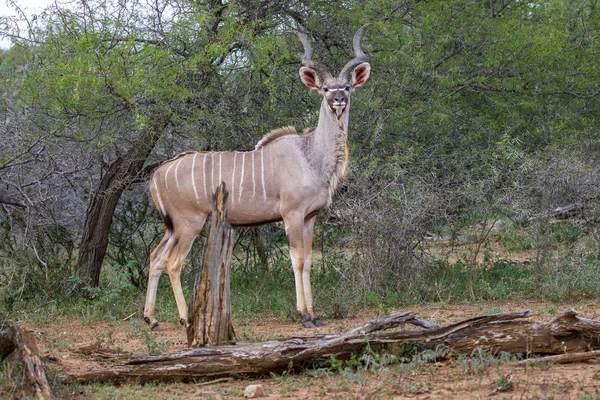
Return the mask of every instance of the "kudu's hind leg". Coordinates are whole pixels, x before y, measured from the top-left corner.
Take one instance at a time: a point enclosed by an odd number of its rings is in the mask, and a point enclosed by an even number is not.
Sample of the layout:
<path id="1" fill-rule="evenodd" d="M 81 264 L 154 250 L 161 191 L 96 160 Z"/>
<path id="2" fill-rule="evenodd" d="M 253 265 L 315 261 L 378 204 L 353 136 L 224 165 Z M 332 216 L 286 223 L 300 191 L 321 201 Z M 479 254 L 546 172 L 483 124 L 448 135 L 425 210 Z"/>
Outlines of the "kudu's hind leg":
<path id="1" fill-rule="evenodd" d="M 165 268 L 165 258 L 175 243 L 175 239 L 171 231 L 167 231 L 150 257 L 150 264 L 149 268 L 147 290 L 144 312 L 144 319 L 151 327 L 153 330 L 158 324 L 158 323 L 155 317 L 155 306 L 157 290 L 160 277 Z"/>
<path id="2" fill-rule="evenodd" d="M 166 261 L 167 269 L 179 312 L 179 320 L 181 324 L 187 327 L 188 323 L 188 307 L 183 294 L 181 283 L 181 270 L 186 257 L 190 250 L 194 240 L 198 233 L 199 232 L 186 232 L 186 233 L 177 237 L 175 246 L 167 257 Z"/>

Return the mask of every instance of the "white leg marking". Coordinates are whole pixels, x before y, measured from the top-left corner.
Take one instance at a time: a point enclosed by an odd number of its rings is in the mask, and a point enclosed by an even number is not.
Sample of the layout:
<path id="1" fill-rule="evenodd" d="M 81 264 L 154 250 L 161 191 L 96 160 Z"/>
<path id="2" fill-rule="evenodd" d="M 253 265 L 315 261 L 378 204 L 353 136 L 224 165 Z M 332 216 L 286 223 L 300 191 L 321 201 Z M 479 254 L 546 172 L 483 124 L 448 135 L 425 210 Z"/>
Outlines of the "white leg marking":
<path id="1" fill-rule="evenodd" d="M 195 164 L 198 153 L 196 152 L 194 155 L 192 163 L 191 172 L 191 180 L 197 203 L 199 203 L 199 197 L 196 186 L 195 177 Z"/>
<path id="2" fill-rule="evenodd" d="M 263 197 L 266 202 L 266 189 L 265 185 L 264 166 L 264 148 L 261 148 L 261 175 L 262 181 Z"/>
<path id="3" fill-rule="evenodd" d="M 311 261 L 310 257 L 304 260 L 304 267 L 302 273 L 302 277 L 304 294 L 304 298 L 306 306 L 307 311 L 311 317 L 314 317 L 313 301 L 311 285 L 310 277 L 311 267 Z"/>
<path id="4" fill-rule="evenodd" d="M 211 193 L 214 192 L 215 187 L 214 180 L 214 153 L 211 153 Z"/>
<path id="5" fill-rule="evenodd" d="M 232 173 L 231 190 L 232 196 L 231 194 L 232 204 L 235 202 L 235 176 L 236 164 L 237 152 L 235 152 L 234 155 L 233 168 Z"/>
<path id="6" fill-rule="evenodd" d="M 181 157 L 177 163 L 175 169 L 175 177 L 177 189 L 180 191 L 180 187 L 178 177 L 178 170 L 179 166 L 182 161 L 184 157 Z"/>
<path id="7" fill-rule="evenodd" d="M 204 194 L 204 198 L 207 199 L 208 199 L 207 195 L 206 178 L 206 163 L 207 153 L 204 153 L 203 164 L 203 178 Z"/>
<path id="8" fill-rule="evenodd" d="M 297 311 L 304 317 L 306 312 L 306 301 L 304 297 L 303 275 L 298 262 L 297 255 L 295 250 L 290 250 L 290 256 L 295 279 L 295 286 L 297 307 Z"/>
<path id="9" fill-rule="evenodd" d="M 241 201 L 241 198 L 243 190 L 244 173 L 245 163 L 245 157 L 246 153 L 244 151 L 242 161 L 241 175 L 240 186 L 239 184 L 240 191 L 238 200 Z"/>
<path id="10" fill-rule="evenodd" d="M 170 169 L 174 166 L 174 163 L 171 163 L 171 164 L 165 173 L 165 186 L 167 190 L 168 188 L 168 180 L 167 180 Z"/>
<path id="11" fill-rule="evenodd" d="M 254 199 L 255 195 L 256 188 L 255 175 L 255 165 L 254 161 L 255 151 L 252 151 L 252 172 L 253 190 L 253 194 L 252 196 Z"/>

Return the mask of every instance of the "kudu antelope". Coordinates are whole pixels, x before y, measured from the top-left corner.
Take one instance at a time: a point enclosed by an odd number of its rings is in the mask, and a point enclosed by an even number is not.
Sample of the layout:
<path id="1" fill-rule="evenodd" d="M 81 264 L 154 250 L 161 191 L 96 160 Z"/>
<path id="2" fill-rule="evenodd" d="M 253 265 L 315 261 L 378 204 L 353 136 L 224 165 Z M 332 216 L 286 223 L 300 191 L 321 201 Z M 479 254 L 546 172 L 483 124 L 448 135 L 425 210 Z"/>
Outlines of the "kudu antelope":
<path id="1" fill-rule="evenodd" d="M 366 25 L 356 32 L 353 42 L 355 57 L 344 66 L 338 77 L 334 77 L 323 64 L 311 59 L 312 49 L 305 34 L 295 32 L 303 45 L 304 51 L 299 72 L 301 81 L 310 89 L 318 92 L 323 98 L 317 127 L 299 134 L 292 126 L 276 129 L 263 137 L 252 152 L 190 152 L 181 154 L 159 166 L 151 178 L 150 189 L 155 204 L 166 226 L 166 233 L 150 257 L 150 268 L 144 314 L 145 321 L 154 327 L 158 324 L 155 318 L 155 304 L 158 280 L 166 265 L 178 307 L 181 324 L 187 324 L 187 306 L 181 289 L 180 276 L 182 263 L 211 210 L 212 193 L 221 182 L 225 182 L 230 193 L 228 207 L 229 222 L 233 225 L 252 225 L 283 220 L 289 243 L 289 250 L 295 278 L 297 309 L 303 325 L 310 328 L 323 325 L 314 311 L 310 278 L 314 219 L 319 210 L 329 205 L 339 181 L 345 174 L 349 158 L 347 135 L 351 93 L 369 79 L 370 67 L 360 45 Z"/>

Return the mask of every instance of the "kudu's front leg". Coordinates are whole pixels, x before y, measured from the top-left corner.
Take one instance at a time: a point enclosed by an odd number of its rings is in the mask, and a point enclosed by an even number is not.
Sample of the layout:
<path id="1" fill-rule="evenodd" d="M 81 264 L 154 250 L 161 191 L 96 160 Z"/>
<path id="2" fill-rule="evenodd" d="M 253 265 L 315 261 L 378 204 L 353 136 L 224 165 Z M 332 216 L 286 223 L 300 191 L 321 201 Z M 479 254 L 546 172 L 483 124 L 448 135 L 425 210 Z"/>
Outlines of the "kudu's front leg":
<path id="1" fill-rule="evenodd" d="M 307 328 L 312 328 L 325 325 L 316 317 L 314 313 L 310 279 L 311 262 L 310 255 L 312 251 L 312 241 L 314 222 L 314 217 L 305 222 L 303 216 L 293 219 L 289 218 L 284 220 L 289 243 L 290 256 L 294 273 L 297 304 L 297 311 L 301 319 L 302 325 Z"/>
<path id="2" fill-rule="evenodd" d="M 306 302 L 303 275 L 304 263 L 304 221 L 300 216 L 295 218 L 284 218 L 284 222 L 286 227 L 286 232 L 288 239 L 290 255 L 295 281 L 295 285 L 297 309 L 298 315 L 300 316 L 302 325 L 307 328 L 314 328 L 315 326 L 312 320 L 313 318 L 308 311 Z"/>
<path id="3" fill-rule="evenodd" d="M 305 300 L 308 314 L 311 316 L 311 320 L 314 326 L 318 327 L 327 325 L 320 320 L 314 310 L 312 291 L 310 273 L 311 275 L 312 263 L 312 249 L 315 217 L 310 217 L 304 224 L 303 234 L 304 254 L 304 266 L 302 272 L 303 287 Z"/>

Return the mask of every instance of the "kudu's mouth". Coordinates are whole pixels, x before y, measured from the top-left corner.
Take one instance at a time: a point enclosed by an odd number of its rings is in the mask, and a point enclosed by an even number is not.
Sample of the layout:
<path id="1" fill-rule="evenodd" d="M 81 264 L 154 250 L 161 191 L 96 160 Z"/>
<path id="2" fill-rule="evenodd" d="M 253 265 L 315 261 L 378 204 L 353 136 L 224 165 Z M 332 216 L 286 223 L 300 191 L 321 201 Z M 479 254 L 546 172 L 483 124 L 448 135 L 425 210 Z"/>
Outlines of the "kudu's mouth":
<path id="1" fill-rule="evenodd" d="M 331 107 L 331 111 L 336 114 L 336 116 L 339 118 L 341 116 L 345 109 L 347 104 L 344 102 L 338 103 L 340 102 L 334 102 Z"/>

